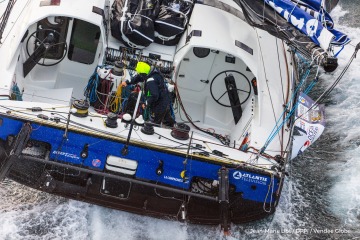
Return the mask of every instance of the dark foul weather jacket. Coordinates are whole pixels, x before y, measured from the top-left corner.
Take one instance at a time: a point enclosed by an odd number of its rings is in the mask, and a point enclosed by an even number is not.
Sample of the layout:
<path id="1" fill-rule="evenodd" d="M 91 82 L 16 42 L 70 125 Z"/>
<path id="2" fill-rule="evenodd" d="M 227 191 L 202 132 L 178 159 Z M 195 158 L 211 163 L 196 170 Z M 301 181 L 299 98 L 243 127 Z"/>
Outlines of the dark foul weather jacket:
<path id="1" fill-rule="evenodd" d="M 145 85 L 144 90 L 147 105 L 151 110 L 154 114 L 160 113 L 165 111 L 169 108 L 170 104 L 170 99 L 168 90 L 166 89 L 164 79 L 155 67 L 147 76 L 137 75 L 128 83 L 134 84 L 145 81 Z"/>

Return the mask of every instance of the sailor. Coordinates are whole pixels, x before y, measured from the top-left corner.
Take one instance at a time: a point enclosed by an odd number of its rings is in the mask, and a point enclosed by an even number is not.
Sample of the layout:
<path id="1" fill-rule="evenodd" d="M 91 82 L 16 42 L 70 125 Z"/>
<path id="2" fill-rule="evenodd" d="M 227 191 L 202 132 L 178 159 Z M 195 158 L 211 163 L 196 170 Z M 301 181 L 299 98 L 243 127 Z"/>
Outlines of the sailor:
<path id="1" fill-rule="evenodd" d="M 160 73 L 158 69 L 152 66 L 145 62 L 138 62 L 135 69 L 137 73 L 133 78 L 122 83 L 122 86 L 126 86 L 129 84 L 136 84 L 140 82 L 145 82 L 144 90 L 146 102 L 146 108 L 150 110 L 152 118 L 154 123 L 159 124 L 163 123 L 168 126 L 173 127 L 175 121 L 172 117 L 170 108 L 171 103 L 168 89 L 165 84 L 165 81 L 163 77 Z"/>

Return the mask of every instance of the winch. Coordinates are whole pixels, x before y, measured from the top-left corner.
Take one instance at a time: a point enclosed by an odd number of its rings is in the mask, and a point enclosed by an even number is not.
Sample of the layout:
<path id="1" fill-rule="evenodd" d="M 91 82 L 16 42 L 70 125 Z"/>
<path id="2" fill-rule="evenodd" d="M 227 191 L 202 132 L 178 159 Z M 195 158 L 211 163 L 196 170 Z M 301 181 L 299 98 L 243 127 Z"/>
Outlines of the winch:
<path id="1" fill-rule="evenodd" d="M 123 76 L 124 74 L 124 67 L 125 67 L 124 63 L 120 61 L 116 61 L 114 65 L 114 67 L 112 73 L 117 76 Z"/>
<path id="2" fill-rule="evenodd" d="M 88 116 L 89 102 L 85 100 L 75 100 L 72 105 L 76 110 L 76 112 L 72 114 L 74 115 L 81 118 L 86 117 Z"/>
<path id="3" fill-rule="evenodd" d="M 176 139 L 181 140 L 185 140 L 189 139 L 189 135 L 190 127 L 184 123 L 176 123 L 174 127 L 171 132 L 171 136 L 175 138 Z"/>
<path id="4" fill-rule="evenodd" d="M 105 121 L 106 126 L 110 128 L 116 128 L 118 126 L 117 119 L 118 118 L 117 114 L 110 112 L 109 114 L 108 112 L 107 119 Z"/>

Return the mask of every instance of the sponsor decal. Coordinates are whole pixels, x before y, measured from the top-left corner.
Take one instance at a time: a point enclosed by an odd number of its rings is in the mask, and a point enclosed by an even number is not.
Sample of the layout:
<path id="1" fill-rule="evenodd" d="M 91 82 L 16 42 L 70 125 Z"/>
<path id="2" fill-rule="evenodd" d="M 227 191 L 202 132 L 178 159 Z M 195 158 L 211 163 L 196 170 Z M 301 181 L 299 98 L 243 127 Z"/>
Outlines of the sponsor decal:
<path id="1" fill-rule="evenodd" d="M 304 97 L 300 96 L 299 97 L 299 101 L 304 104 L 306 103 L 306 99 Z"/>
<path id="2" fill-rule="evenodd" d="M 79 159 L 81 158 L 76 155 L 77 154 L 66 153 L 68 152 L 56 151 L 57 150 L 53 151 L 53 154 L 58 155 L 59 155 L 69 158 L 75 159 Z"/>
<path id="3" fill-rule="evenodd" d="M 180 174 L 181 178 L 184 179 L 186 175 L 186 170 L 183 170 Z"/>
<path id="4" fill-rule="evenodd" d="M 300 123 L 300 128 L 304 130 L 306 130 L 306 125 L 304 121 L 300 120 L 299 119 Z"/>
<path id="5" fill-rule="evenodd" d="M 302 153 L 312 144 L 317 140 L 324 130 L 325 124 L 324 105 L 321 104 L 311 110 L 310 107 L 314 105 L 314 101 L 305 94 L 300 92 L 298 110 L 295 117 L 300 118 L 295 121 L 295 126 L 303 130 L 304 130 L 305 134 L 301 134 L 297 136 L 294 135 L 294 140 L 293 142 L 291 159 L 295 158 L 298 155 Z M 302 99 L 305 99 L 305 104 L 304 102 Z"/>
<path id="6" fill-rule="evenodd" d="M 164 176 L 164 179 L 171 180 L 169 181 L 174 181 L 184 183 L 188 183 L 189 181 L 188 180 L 184 181 L 184 179 L 177 178 L 170 176 Z"/>
<path id="7" fill-rule="evenodd" d="M 268 178 L 264 177 L 249 173 L 242 173 L 239 171 L 235 171 L 233 174 L 233 178 L 238 180 L 242 180 L 248 182 L 259 184 L 266 185 L 267 181 L 267 179 Z"/>
<path id="8" fill-rule="evenodd" d="M 92 161 L 92 165 L 95 167 L 100 167 L 101 163 L 101 160 L 97 159 L 93 159 Z"/>
<path id="9" fill-rule="evenodd" d="M 314 141 L 313 140 L 317 134 L 319 129 L 319 128 L 315 126 L 310 126 L 308 133 L 308 138 L 310 141 Z"/>
<path id="10" fill-rule="evenodd" d="M 310 112 L 310 121 L 314 123 L 318 122 L 322 120 L 322 116 L 320 111 L 318 110 L 314 110 Z"/>

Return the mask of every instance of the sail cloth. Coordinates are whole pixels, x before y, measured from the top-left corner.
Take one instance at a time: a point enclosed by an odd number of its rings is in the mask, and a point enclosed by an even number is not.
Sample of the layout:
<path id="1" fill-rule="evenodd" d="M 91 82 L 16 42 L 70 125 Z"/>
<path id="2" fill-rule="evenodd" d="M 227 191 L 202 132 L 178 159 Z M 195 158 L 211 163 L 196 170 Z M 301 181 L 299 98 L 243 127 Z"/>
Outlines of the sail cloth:
<path id="1" fill-rule="evenodd" d="M 178 42 L 181 35 L 184 31 L 188 22 L 192 10 L 193 4 L 192 0 L 163 0 L 160 8 L 160 12 L 158 16 L 155 21 L 155 35 L 156 37 L 155 42 L 166 45 L 174 45 Z"/>
<path id="2" fill-rule="evenodd" d="M 115 0 L 113 4 L 113 17 L 111 21 L 111 31 L 113 36 L 119 40 L 123 41 L 124 43 L 133 48 L 144 48 L 150 45 L 154 40 L 154 21 L 158 14 L 160 10 L 160 0 Z"/>
<path id="3" fill-rule="evenodd" d="M 285 19 L 304 34 L 308 36 L 314 43 L 322 48 L 322 49 L 327 50 L 332 46 L 343 46 L 350 42 L 350 39 L 344 34 L 338 31 L 333 28 L 334 24 L 330 16 L 325 9 L 324 0 L 304 0 L 300 1 L 296 0 L 263 0 Z"/>
<path id="4" fill-rule="evenodd" d="M 166 45 L 175 45 L 179 40 L 181 35 L 184 31 L 189 20 L 193 5 L 193 0 L 115 0 L 112 7 L 112 11 L 111 30 L 112 36 L 128 45 L 129 47 L 141 49 L 150 45 L 154 40 L 158 43 Z"/>

